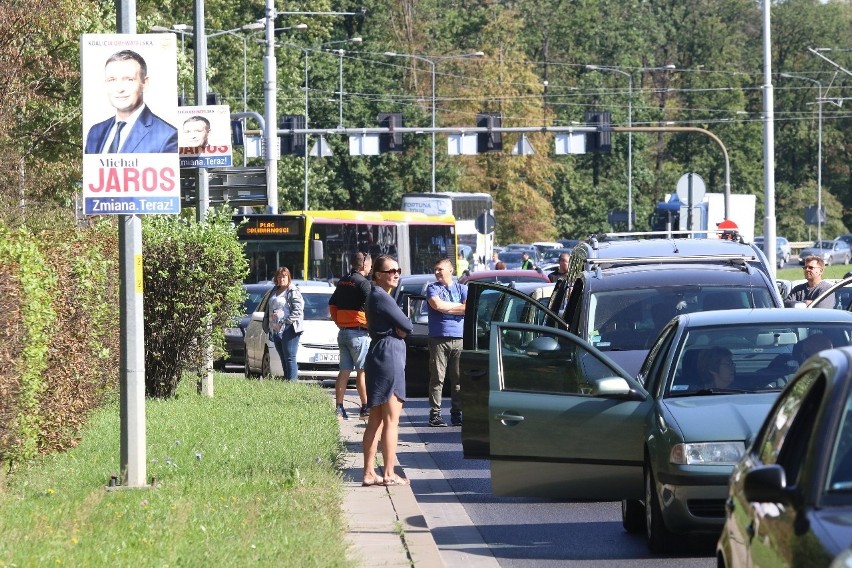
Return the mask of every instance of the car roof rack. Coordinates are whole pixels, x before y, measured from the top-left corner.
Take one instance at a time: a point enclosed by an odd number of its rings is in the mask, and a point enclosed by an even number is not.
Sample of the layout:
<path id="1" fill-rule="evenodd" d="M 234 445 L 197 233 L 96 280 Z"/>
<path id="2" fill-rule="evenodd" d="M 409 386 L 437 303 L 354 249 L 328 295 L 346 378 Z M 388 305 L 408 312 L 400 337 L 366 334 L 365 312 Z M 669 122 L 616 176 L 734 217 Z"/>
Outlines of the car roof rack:
<path id="1" fill-rule="evenodd" d="M 754 262 L 759 260 L 755 255 L 729 254 L 716 254 L 713 255 L 671 256 L 659 257 L 589 258 L 585 260 L 589 268 L 598 267 L 602 268 L 617 265 L 623 266 L 630 265 L 671 264 L 675 263 L 680 264 L 690 263 L 693 264 L 729 264 L 733 265 L 744 266 L 749 262 Z"/>
<path id="2" fill-rule="evenodd" d="M 613 232 L 599 233 L 591 236 L 590 238 L 597 238 L 599 241 L 625 239 L 647 237 L 689 238 L 695 238 L 696 235 L 705 235 L 709 234 L 724 235 L 732 232 L 731 229 L 715 229 L 691 230 L 673 230 L 669 231 L 645 231 L 639 232 L 635 231 L 625 232 Z"/>

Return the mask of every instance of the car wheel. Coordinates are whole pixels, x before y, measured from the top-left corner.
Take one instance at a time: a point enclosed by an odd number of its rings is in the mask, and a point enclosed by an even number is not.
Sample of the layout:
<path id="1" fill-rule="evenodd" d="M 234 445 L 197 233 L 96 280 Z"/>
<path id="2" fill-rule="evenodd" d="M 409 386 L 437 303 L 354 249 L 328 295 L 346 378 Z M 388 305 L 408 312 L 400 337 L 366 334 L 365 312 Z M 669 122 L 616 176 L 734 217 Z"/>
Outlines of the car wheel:
<path id="1" fill-rule="evenodd" d="M 671 547 L 674 539 L 672 534 L 666 527 L 663 520 L 653 474 L 650 463 L 646 462 L 644 470 L 645 492 L 645 524 L 647 545 L 652 552 L 659 553 L 668 551 Z"/>
<path id="2" fill-rule="evenodd" d="M 832 257 L 830 256 L 826 259 L 825 260 L 825 266 L 831 266 L 832 264 Z"/>
<path id="3" fill-rule="evenodd" d="M 271 370 L 270 357 L 268 348 L 264 348 L 264 354 L 262 359 L 261 370 L 261 375 L 264 377 L 270 377 L 272 374 Z"/>
<path id="4" fill-rule="evenodd" d="M 622 500 L 621 504 L 622 516 L 622 524 L 626 532 L 633 534 L 637 534 L 642 532 L 645 526 L 645 515 L 644 506 L 640 500 Z"/>
<path id="5" fill-rule="evenodd" d="M 783 256 L 779 256 L 777 260 L 777 266 L 780 270 L 781 269 L 785 267 L 787 261 L 785 260 Z"/>

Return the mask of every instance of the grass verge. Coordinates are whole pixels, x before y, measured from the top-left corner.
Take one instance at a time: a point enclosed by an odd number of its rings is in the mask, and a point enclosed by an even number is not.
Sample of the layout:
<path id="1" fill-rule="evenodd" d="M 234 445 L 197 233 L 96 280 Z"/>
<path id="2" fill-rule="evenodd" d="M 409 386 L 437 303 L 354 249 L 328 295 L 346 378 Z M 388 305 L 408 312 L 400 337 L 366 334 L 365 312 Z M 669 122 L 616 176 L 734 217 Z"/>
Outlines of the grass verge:
<path id="1" fill-rule="evenodd" d="M 840 265 L 826 266 L 823 275 L 823 279 L 841 279 L 844 275 L 852 269 L 852 265 L 844 265 Z M 779 279 L 795 280 L 804 278 L 804 272 L 802 266 L 798 266 L 777 270 L 776 277 Z"/>
<path id="2" fill-rule="evenodd" d="M 183 381 L 175 400 L 147 402 L 147 475 L 157 477 L 153 488 L 105 491 L 109 478 L 120 466 L 119 408 L 117 401 L 95 412 L 79 446 L 66 453 L 49 456 L 0 479 L 0 567 L 17 566 L 346 566 L 345 520 L 341 508 L 343 485 L 336 465 L 342 451 L 338 426 L 326 394 L 319 386 L 275 381 L 248 381 L 239 377 L 217 374 L 214 399 L 196 395 L 194 381 Z"/>

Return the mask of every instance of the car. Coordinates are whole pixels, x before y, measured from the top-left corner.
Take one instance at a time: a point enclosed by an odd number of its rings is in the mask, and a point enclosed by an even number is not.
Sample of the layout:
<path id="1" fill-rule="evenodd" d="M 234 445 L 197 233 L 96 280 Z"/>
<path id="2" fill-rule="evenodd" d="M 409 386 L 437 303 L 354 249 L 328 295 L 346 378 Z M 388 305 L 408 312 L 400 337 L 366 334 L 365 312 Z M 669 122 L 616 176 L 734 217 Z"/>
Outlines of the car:
<path id="1" fill-rule="evenodd" d="M 635 378 L 595 346 L 567 330 L 568 325 L 544 305 L 511 289 L 469 294 L 461 359 L 462 403 L 466 413 L 461 435 L 465 459 L 489 459 L 493 494 L 571 500 L 622 501 L 622 524 L 628 532 L 645 532 L 649 547 L 656 552 L 675 548 L 685 534 L 717 535 L 722 525 L 728 477 L 786 381 L 794 373 L 803 349 L 796 345 L 818 331 L 830 335 L 837 344 L 848 344 L 852 330 L 852 313 L 774 309 L 721 310 L 678 315 L 663 327 Z M 728 348 L 738 369 L 735 383 L 722 387 L 699 384 L 698 364 L 719 357 L 711 348 Z M 508 317 L 492 318 L 496 306 L 513 305 Z"/>
<path id="2" fill-rule="evenodd" d="M 827 297 L 833 294 L 835 299 L 833 309 L 852 311 L 852 277 L 847 277 L 837 281 L 828 289 L 816 298 L 812 303 L 807 306 L 808 308 L 823 307 L 830 307 L 828 306 L 821 306 L 821 302 Z"/>
<path id="3" fill-rule="evenodd" d="M 429 379 L 428 310 L 426 299 L 426 287 L 436 279 L 433 275 L 411 275 L 400 278 L 399 284 L 392 293 L 399 306 L 409 316 L 414 330 L 404 338 L 407 348 L 406 369 L 406 390 L 408 396 L 427 396 Z M 510 282 L 512 286 L 538 300 L 546 302 L 553 288 L 553 284 L 537 279 L 529 282 Z M 446 394 L 449 394 L 449 381 L 445 385 Z"/>
<path id="4" fill-rule="evenodd" d="M 507 284 L 526 282 L 549 282 L 547 275 L 540 270 L 506 269 L 508 270 L 489 270 L 474 272 L 466 275 L 458 280 L 462 283 L 469 283 L 473 281 L 486 281 Z"/>
<path id="5" fill-rule="evenodd" d="M 791 247 L 789 242 L 785 237 L 777 236 L 776 239 L 776 264 L 778 268 L 783 268 L 789 261 L 792 255 Z M 754 237 L 754 244 L 762 249 L 764 245 L 764 235 Z"/>
<path id="6" fill-rule="evenodd" d="M 558 313 L 569 326 L 568 330 L 595 344 L 632 375 L 636 372 L 651 343 L 667 321 L 676 314 L 726 308 L 767 307 L 783 307 L 783 301 L 769 273 L 765 257 L 755 246 L 728 240 L 676 238 L 670 239 L 643 239 L 634 234 L 619 234 L 617 240 L 596 237 L 578 245 L 573 251 L 567 277 L 558 279 L 550 300 L 550 309 Z"/>
<path id="7" fill-rule="evenodd" d="M 298 378 L 306 380 L 333 381 L 338 376 L 339 352 L 337 341 L 338 328 L 331 319 L 328 302 L 334 290 L 329 284 L 322 285 L 299 285 L 300 290 L 305 303 L 304 312 L 304 330 L 300 338 L 297 354 Z M 244 371 L 246 377 L 267 376 L 279 377 L 284 375 L 282 364 L 274 345 L 262 328 L 263 315 L 270 295 L 268 291 L 251 315 L 245 334 L 245 362 Z"/>
<path id="8" fill-rule="evenodd" d="M 500 260 L 504 262 L 507 270 L 518 270 L 525 259 L 522 258 L 523 252 L 527 252 L 531 259 L 535 259 L 535 250 L 524 251 L 518 250 L 505 250 L 507 251 L 500 252 L 498 256 Z"/>
<path id="9" fill-rule="evenodd" d="M 815 241 L 814 244 L 801 250 L 799 257 L 799 264 L 805 265 L 805 259 L 809 256 L 814 256 L 821 257 L 827 266 L 834 264 L 844 264 L 848 265 L 852 259 L 852 250 L 848 244 L 841 240 L 823 240 L 819 241 Z"/>
<path id="10" fill-rule="evenodd" d="M 843 347 L 820 352 L 805 363 L 774 404 L 750 446 L 734 468 L 727 493 L 725 523 L 716 548 L 717 566 L 724 568 L 736 566 L 807 566 L 812 568 L 849 566 L 852 537 L 852 434 L 852 348 Z"/>
<path id="11" fill-rule="evenodd" d="M 254 284 L 242 284 L 246 297 L 243 303 L 243 314 L 238 318 L 234 318 L 232 325 L 224 329 L 226 356 L 214 362 L 214 367 L 221 370 L 226 369 L 228 365 L 237 365 L 245 367 L 245 330 L 252 314 L 265 295 L 273 286 L 271 280 Z"/>
<path id="12" fill-rule="evenodd" d="M 559 257 L 563 254 L 571 254 L 571 248 L 556 247 L 545 251 L 541 260 L 542 264 L 558 264 Z"/>

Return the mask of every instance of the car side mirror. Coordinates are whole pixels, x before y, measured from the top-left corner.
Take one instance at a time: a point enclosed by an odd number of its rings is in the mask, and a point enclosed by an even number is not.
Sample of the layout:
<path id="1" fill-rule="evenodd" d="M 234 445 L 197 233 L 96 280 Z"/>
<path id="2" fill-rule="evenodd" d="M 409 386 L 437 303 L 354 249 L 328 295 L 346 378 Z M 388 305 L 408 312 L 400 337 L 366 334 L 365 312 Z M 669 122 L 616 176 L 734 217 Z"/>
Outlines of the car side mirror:
<path id="1" fill-rule="evenodd" d="M 645 396 L 641 393 L 633 389 L 625 379 L 620 377 L 607 377 L 593 381 L 593 387 L 591 393 L 594 396 L 612 398 L 624 398 L 632 400 L 644 400 Z"/>
<path id="2" fill-rule="evenodd" d="M 787 487 L 785 471 L 781 465 L 773 464 L 758 467 L 748 472 L 744 478 L 743 487 L 745 497 L 750 502 L 776 503 L 789 504 L 792 500 L 792 496 Z"/>

